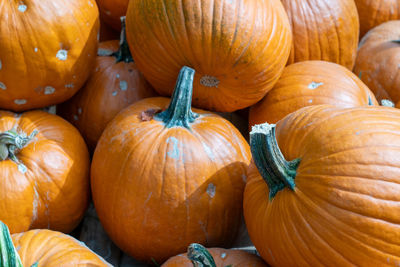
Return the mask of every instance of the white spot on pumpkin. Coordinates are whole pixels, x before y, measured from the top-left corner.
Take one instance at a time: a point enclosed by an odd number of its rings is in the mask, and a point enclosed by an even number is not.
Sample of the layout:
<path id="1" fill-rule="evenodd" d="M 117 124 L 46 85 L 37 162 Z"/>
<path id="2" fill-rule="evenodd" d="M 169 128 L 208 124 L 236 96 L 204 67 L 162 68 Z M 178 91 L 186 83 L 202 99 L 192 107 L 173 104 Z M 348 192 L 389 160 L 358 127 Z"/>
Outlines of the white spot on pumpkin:
<path id="1" fill-rule="evenodd" d="M 25 165 L 21 163 L 22 164 L 18 164 L 18 170 L 23 174 L 25 174 L 27 171 L 27 167 Z"/>
<path id="2" fill-rule="evenodd" d="M 47 95 L 53 94 L 55 92 L 55 88 L 50 86 L 46 86 L 44 90 L 44 94 Z"/>
<path id="3" fill-rule="evenodd" d="M 315 81 L 311 82 L 308 86 L 308 88 L 312 90 L 316 89 L 322 85 L 323 85 L 322 81 L 321 83 L 313 82 Z"/>
<path id="4" fill-rule="evenodd" d="M 382 99 L 381 101 L 381 105 L 387 107 L 395 107 L 395 104 L 391 101 L 387 99 Z"/>
<path id="5" fill-rule="evenodd" d="M 169 137 L 166 141 L 167 144 L 172 142 L 173 143 L 173 147 L 172 150 L 168 151 L 167 154 L 168 156 L 172 158 L 177 159 L 179 158 L 179 151 L 178 146 L 179 140 L 174 137 Z"/>
<path id="6" fill-rule="evenodd" d="M 311 99 L 307 101 L 309 102 L 307 103 L 312 103 L 314 101 Z"/>
<path id="7" fill-rule="evenodd" d="M 56 57 L 60 60 L 64 61 L 67 60 L 68 55 L 68 51 L 67 51 L 63 49 L 62 49 L 58 51 L 56 55 Z"/>
<path id="8" fill-rule="evenodd" d="M 0 71 L 2 68 L 2 61 L 0 59 Z"/>
<path id="9" fill-rule="evenodd" d="M 204 75 L 204 76 L 200 78 L 200 84 L 207 87 L 215 87 L 217 88 L 220 82 L 216 77 L 207 75 Z"/>
<path id="10" fill-rule="evenodd" d="M 66 83 L 65 88 L 74 88 L 74 84 L 72 83 L 68 84 L 67 85 Z"/>
<path id="11" fill-rule="evenodd" d="M 78 116 L 76 115 L 74 115 L 73 118 L 75 121 L 79 120 Z"/>
<path id="12" fill-rule="evenodd" d="M 36 46 L 34 49 L 34 52 L 38 52 L 38 48 Z"/>
<path id="13" fill-rule="evenodd" d="M 119 86 L 122 91 L 126 91 L 128 87 L 128 86 L 127 82 L 123 80 L 124 81 L 120 81 Z"/>
<path id="14" fill-rule="evenodd" d="M 14 103 L 18 105 L 23 105 L 27 103 L 27 100 L 25 99 L 18 99 L 14 100 Z"/>
<path id="15" fill-rule="evenodd" d="M 24 12 L 27 10 L 27 6 L 23 4 L 21 4 L 18 6 L 18 10 L 23 13 Z"/>
<path id="16" fill-rule="evenodd" d="M 226 257 L 226 253 L 222 253 L 221 256 L 222 260 L 223 259 Z"/>
<path id="17" fill-rule="evenodd" d="M 116 74 L 116 78 L 119 79 L 120 77 L 120 75 L 118 74 Z"/>
<path id="18" fill-rule="evenodd" d="M 112 96 L 116 96 L 118 92 L 117 91 L 113 91 L 112 94 Z"/>
<path id="19" fill-rule="evenodd" d="M 212 198 L 215 196 L 216 190 L 216 186 L 213 184 L 211 182 L 208 186 L 206 191 L 208 195 Z"/>
<path id="20" fill-rule="evenodd" d="M 5 90 L 7 89 L 6 85 L 4 83 L 0 82 L 0 89 Z"/>
<path id="21" fill-rule="evenodd" d="M 80 106 L 78 109 L 78 114 L 82 114 L 82 108 Z"/>
<path id="22" fill-rule="evenodd" d="M 90 1 L 88 1 L 88 3 L 92 8 L 94 6 L 92 2 Z"/>

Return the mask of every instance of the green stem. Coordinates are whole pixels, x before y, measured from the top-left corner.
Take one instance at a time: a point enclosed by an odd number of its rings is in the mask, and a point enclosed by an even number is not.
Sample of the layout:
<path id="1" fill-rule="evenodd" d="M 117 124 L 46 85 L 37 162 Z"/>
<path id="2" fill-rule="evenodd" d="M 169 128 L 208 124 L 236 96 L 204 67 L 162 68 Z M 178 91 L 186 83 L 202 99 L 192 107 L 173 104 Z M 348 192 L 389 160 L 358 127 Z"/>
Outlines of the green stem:
<path id="1" fill-rule="evenodd" d="M 212 256 L 209 252 L 205 247 L 201 245 L 196 243 L 191 243 L 188 248 L 187 255 L 188 259 L 192 261 L 194 267 L 216 267 L 216 265 Z"/>
<path id="2" fill-rule="evenodd" d="M 17 132 L 17 131 L 13 129 L 8 131 L 2 132 L 0 134 L 0 160 L 3 160 L 10 159 L 18 164 L 21 164 L 17 157 L 16 158 L 16 153 L 23 148 L 31 141 L 33 140 L 37 133 L 37 131 L 36 130 L 32 132 L 29 136 L 22 132 Z"/>
<path id="3" fill-rule="evenodd" d="M 295 185 L 295 181 L 296 171 L 301 159 L 296 159 L 292 161 L 286 161 L 278 146 L 275 134 L 275 125 L 273 124 L 264 123 L 253 127 L 250 136 L 250 146 L 254 162 L 261 175 L 268 185 L 269 189 L 269 198 L 272 200 L 277 193 L 287 187 L 294 191 Z"/>
<path id="4" fill-rule="evenodd" d="M 22 263 L 20 258 L 13 244 L 10 233 L 8 228 L 4 223 L 0 221 L 0 266 L 3 267 L 22 267 Z"/>
<path id="5" fill-rule="evenodd" d="M 125 62 L 127 63 L 132 62 L 134 61 L 130 51 L 126 36 L 126 17 L 124 16 L 120 18 L 121 20 L 121 25 L 120 44 L 119 50 L 112 55 L 116 57 L 116 62 Z"/>
<path id="6" fill-rule="evenodd" d="M 199 115 L 191 111 L 191 106 L 193 87 L 193 80 L 195 71 L 191 68 L 184 66 L 181 70 L 179 74 L 171 100 L 168 108 L 164 111 L 155 115 L 154 118 L 164 122 L 167 128 L 178 127 L 184 127 L 190 130 L 190 123 L 193 123 L 198 116 Z"/>

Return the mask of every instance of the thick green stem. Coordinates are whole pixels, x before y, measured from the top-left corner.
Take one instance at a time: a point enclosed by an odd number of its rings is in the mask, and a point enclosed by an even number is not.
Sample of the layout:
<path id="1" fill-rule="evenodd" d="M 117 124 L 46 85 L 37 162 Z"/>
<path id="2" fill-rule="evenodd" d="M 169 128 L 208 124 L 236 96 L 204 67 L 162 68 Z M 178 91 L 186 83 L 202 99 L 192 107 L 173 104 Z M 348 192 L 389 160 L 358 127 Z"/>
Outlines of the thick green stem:
<path id="1" fill-rule="evenodd" d="M 129 47 L 126 36 L 126 17 L 124 16 L 120 18 L 121 20 L 121 25 L 120 44 L 119 50 L 112 55 L 116 57 L 116 62 L 127 62 L 125 63 L 133 62 L 133 58 L 129 49 Z"/>
<path id="2" fill-rule="evenodd" d="M 0 266 L 3 267 L 22 267 L 22 263 L 20 258 L 13 244 L 10 233 L 8 228 L 4 223 L 0 221 Z"/>
<path id="3" fill-rule="evenodd" d="M 17 152 L 26 146 L 29 142 L 33 140 L 37 133 L 37 131 L 33 131 L 29 136 L 22 132 L 18 132 L 13 129 L 8 131 L 2 132 L 0 134 L 0 160 L 10 159 L 18 164 L 22 166 L 16 155 Z"/>
<path id="4" fill-rule="evenodd" d="M 272 200 L 275 195 L 286 187 L 294 190 L 295 186 L 295 181 L 296 171 L 301 159 L 296 159 L 292 161 L 286 161 L 278 146 L 275 134 L 275 125 L 267 123 L 253 126 L 250 136 L 250 146 L 254 162 L 258 169 L 261 175 L 268 185 L 269 189 L 269 198 Z"/>
<path id="5" fill-rule="evenodd" d="M 171 100 L 168 108 L 164 111 L 155 115 L 154 118 L 164 122 L 167 128 L 178 127 L 178 126 L 183 127 L 190 129 L 190 123 L 193 123 L 198 116 L 199 115 L 191 111 L 191 106 L 193 87 L 193 80 L 195 71 L 191 68 L 184 66 L 181 70 L 179 74 Z"/>
<path id="6" fill-rule="evenodd" d="M 212 256 L 209 252 L 205 247 L 201 245 L 196 243 L 192 243 L 188 248 L 187 255 L 188 259 L 190 259 L 195 267 L 216 267 L 216 265 Z"/>

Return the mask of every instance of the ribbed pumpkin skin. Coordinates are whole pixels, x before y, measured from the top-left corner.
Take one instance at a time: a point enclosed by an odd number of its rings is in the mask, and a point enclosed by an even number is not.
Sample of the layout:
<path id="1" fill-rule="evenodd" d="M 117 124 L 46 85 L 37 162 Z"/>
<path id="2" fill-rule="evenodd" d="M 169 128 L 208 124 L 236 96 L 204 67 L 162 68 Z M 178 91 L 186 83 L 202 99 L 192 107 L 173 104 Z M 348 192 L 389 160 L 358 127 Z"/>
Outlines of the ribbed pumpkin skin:
<path id="1" fill-rule="evenodd" d="M 26 232 L 12 235 L 13 242 L 21 258 L 23 266 L 30 266 L 38 261 L 40 267 L 71 267 L 75 266 L 84 267 L 104 267 L 111 266 L 82 243 L 68 235 L 63 234 L 59 232 L 47 230 L 32 230 Z"/>
<path id="2" fill-rule="evenodd" d="M 400 165 L 400 111 L 392 108 L 376 107 L 367 107 L 343 109 L 322 105 L 306 107 L 289 115 L 277 123 L 276 134 L 279 146 L 286 160 L 301 159 L 295 179 L 296 186 L 294 192 L 287 188 L 280 190 L 270 202 L 268 187 L 253 163 L 250 167 L 244 197 L 244 214 L 250 236 L 261 256 L 272 266 L 393 266 L 400 262 Z"/>
<path id="3" fill-rule="evenodd" d="M 27 167 L 26 174 L 20 171 L 17 164 L 9 159 L 0 162 L 0 220 L 7 224 L 11 233 L 23 232 L 30 229 L 45 228 L 65 232 L 71 232 L 77 225 L 83 216 L 89 202 L 89 155 L 85 142 L 77 130 L 70 124 L 58 116 L 41 111 L 32 111 L 18 115 L 10 112 L 0 111 L 0 132 L 7 131 L 15 127 L 29 135 L 36 129 L 38 133 L 34 140 L 16 154 L 17 158 Z"/>
<path id="4" fill-rule="evenodd" d="M 129 2 L 129 0 L 96 0 L 97 3 L 100 11 L 101 19 L 113 28 L 118 31 L 122 30 L 121 29 L 121 26 L 120 17 L 126 15 L 127 10 Z"/>
<path id="5" fill-rule="evenodd" d="M 355 74 L 359 76 L 362 80 L 374 93 L 378 100 L 387 99 L 392 101 L 395 103 L 400 101 L 400 71 L 399 67 L 400 57 L 400 44 L 391 41 L 400 40 L 400 20 L 383 23 L 376 27 L 363 37 L 360 43 L 356 64 L 354 70 Z"/>
<path id="6" fill-rule="evenodd" d="M 304 61 L 287 66 L 284 70 L 282 75 L 272 90 L 266 95 L 262 101 L 251 107 L 249 117 L 249 124 L 253 125 L 266 122 L 275 123 L 290 113 L 295 111 L 303 107 L 312 105 L 327 104 L 343 107 L 350 107 L 365 106 L 369 104 L 374 105 L 378 104 L 373 94 L 363 82 L 349 70 L 342 66 L 337 64 L 324 61 Z"/>
<path id="7" fill-rule="evenodd" d="M 96 54 L 99 25 L 97 5 L 94 0 L 26 0 L 22 1 L 0 1 L 0 12 L 2 19 L 0 25 L 0 108 L 16 111 L 22 111 L 35 108 L 39 108 L 60 103 L 71 97 L 84 83 L 94 65 Z"/>
<path id="8" fill-rule="evenodd" d="M 189 66 L 196 70 L 194 82 L 193 102 L 194 106 L 216 111 L 229 112 L 250 106 L 260 100 L 272 87 L 279 77 L 287 60 L 291 44 L 291 34 L 289 22 L 280 1 L 276 0 L 265 1 L 261 0 L 238 1 L 220 0 L 159 1 L 155 0 L 132 0 L 128 8 L 127 17 L 127 38 L 136 63 L 146 78 L 161 95 L 171 95 L 175 80 L 180 69 L 184 65 Z"/>
<path id="9" fill-rule="evenodd" d="M 220 248 L 209 248 L 208 250 L 212 256 L 214 260 L 217 267 L 225 267 L 230 265 L 233 267 L 266 267 L 267 265 L 258 256 L 239 250 L 232 250 Z M 162 267 L 193 267 L 193 263 L 188 259 L 186 253 L 184 253 L 171 258 L 162 265 Z"/>
<path id="10" fill-rule="evenodd" d="M 328 61 L 342 65 L 351 70 L 354 66 L 359 38 L 359 23 L 357 11 L 355 4 L 353 0 L 281 0 L 287 12 L 292 27 L 293 35 L 293 44 L 288 64 L 290 64 L 301 61 L 312 60 L 319 60 Z"/>
<path id="11" fill-rule="evenodd" d="M 398 0 L 355 0 L 356 5 L 358 10 L 360 23 L 360 37 L 364 36 L 369 30 L 385 22 L 392 20 L 396 20 L 400 19 L 400 5 Z"/>
<path id="12" fill-rule="evenodd" d="M 93 150 L 108 122 L 112 120 L 118 112 L 132 103 L 147 97 L 155 96 L 156 94 L 137 68 L 134 62 L 127 63 L 123 62 L 116 63 L 116 58 L 113 56 L 103 56 L 99 55 L 96 61 L 96 65 L 94 70 L 85 86 L 72 98 L 59 106 L 56 112 L 77 127 L 85 139 L 89 147 Z M 119 45 L 119 40 L 104 42 L 99 44 L 99 52 L 104 51 L 118 51 Z"/>
<path id="13" fill-rule="evenodd" d="M 169 98 L 147 98 L 133 104 L 121 112 L 112 120 L 103 133 L 95 150 L 91 170 L 91 182 L 94 204 L 102 224 L 114 242 L 122 249 L 138 260 L 150 262 L 152 257 L 159 263 L 186 250 L 187 246 L 193 242 L 201 243 L 207 246 L 228 246 L 234 239 L 241 222 L 243 189 L 250 157 L 249 146 L 237 129 L 224 119 L 212 113 L 194 109 L 194 112 L 201 114 L 191 125 L 191 130 L 181 127 L 165 128 L 163 123 L 157 120 L 141 121 L 142 112 L 151 109 L 166 109 L 169 103 Z"/>

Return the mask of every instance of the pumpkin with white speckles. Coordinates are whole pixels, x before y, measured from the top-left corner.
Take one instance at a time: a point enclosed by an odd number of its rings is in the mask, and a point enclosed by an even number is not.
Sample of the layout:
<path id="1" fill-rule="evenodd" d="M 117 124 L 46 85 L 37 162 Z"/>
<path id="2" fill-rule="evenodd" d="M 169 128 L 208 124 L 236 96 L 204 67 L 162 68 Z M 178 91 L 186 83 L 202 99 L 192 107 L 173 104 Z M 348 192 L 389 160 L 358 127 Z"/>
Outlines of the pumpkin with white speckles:
<path id="1" fill-rule="evenodd" d="M 228 246 L 234 241 L 241 225 L 243 192 L 250 156 L 249 146 L 238 130 L 228 121 L 213 113 L 191 108 L 192 85 L 194 70 L 184 66 L 179 76 L 172 99 L 160 97 L 144 99 L 133 104 L 118 114 L 108 125 L 102 135 L 95 150 L 91 170 L 91 182 L 94 204 L 100 220 L 112 240 L 123 250 L 138 260 L 149 262 L 153 259 L 160 263 L 185 250 L 188 244 L 195 242 L 210 246 Z"/>
<path id="2" fill-rule="evenodd" d="M 95 0 L 22 0 L 20 1 L 0 1 L 0 12 L 1 16 L 0 31 L 0 108 L 16 111 L 21 111 L 53 105 L 67 100 L 79 90 L 86 80 L 94 65 L 96 54 L 99 23 L 97 6 Z"/>
<path id="3" fill-rule="evenodd" d="M 89 146 L 90 150 L 94 150 L 96 144 L 108 122 L 112 120 L 119 111 L 133 103 L 144 98 L 156 96 L 155 92 L 137 68 L 132 58 L 127 44 L 125 38 L 125 32 L 123 28 L 120 43 L 116 40 L 99 43 L 98 55 L 94 71 L 85 85 L 80 91 L 69 100 L 63 103 L 57 107 L 57 113 L 76 126 L 83 136 Z M 125 19 L 122 23 L 125 24 Z"/>
<path id="4" fill-rule="evenodd" d="M 20 114 L 4 111 L 0 111 L 0 220 L 7 224 L 12 233 L 22 232 L 30 229 L 47 228 L 68 233 L 78 225 L 83 216 L 89 202 L 89 154 L 85 143 L 77 129 L 60 117 L 43 111 L 31 111 Z"/>

